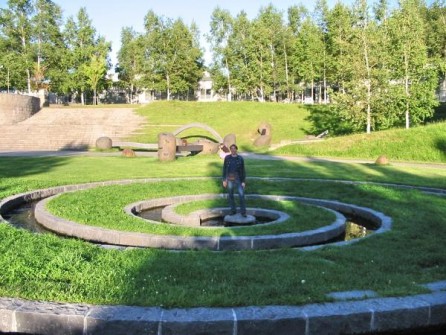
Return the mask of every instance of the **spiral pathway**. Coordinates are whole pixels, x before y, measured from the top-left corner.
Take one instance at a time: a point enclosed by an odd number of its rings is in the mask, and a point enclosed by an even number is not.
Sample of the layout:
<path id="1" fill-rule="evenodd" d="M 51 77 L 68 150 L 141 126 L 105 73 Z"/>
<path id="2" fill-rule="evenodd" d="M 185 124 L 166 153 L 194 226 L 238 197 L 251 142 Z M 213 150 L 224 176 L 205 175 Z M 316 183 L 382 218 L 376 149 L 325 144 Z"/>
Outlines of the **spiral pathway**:
<path id="1" fill-rule="evenodd" d="M 416 329 L 443 329 L 446 325 L 446 280 L 424 285 L 432 293 L 398 298 L 380 298 L 375 291 L 353 291 L 328 293 L 335 302 L 329 303 L 298 306 L 251 306 L 245 307 L 168 309 L 156 307 L 104 306 L 27 301 L 20 299 L 0 298 L 0 332 L 39 334 L 177 334 L 226 334 L 230 335 L 249 334 L 348 334 L 387 332 Z M 0 203 L 0 215 L 25 202 L 47 198 L 61 193 L 109 185 L 159 181 L 160 179 L 145 179 L 104 182 L 65 186 L 39 190 L 17 195 L 4 199 Z M 337 202 L 293 197 L 293 200 L 306 201 L 315 205 L 327 207 L 335 211 L 352 211 L 371 218 L 380 224 L 379 233 L 383 233 L 391 229 L 391 218 L 375 210 Z M 70 226 L 77 224 L 55 217 L 43 209 L 46 200 L 43 200 L 40 209 L 42 216 L 56 224 Z M 446 190 L 431 188 L 416 188 L 423 191 L 442 196 L 446 195 Z M 129 204 L 127 210 L 129 215 L 134 214 L 135 208 L 140 208 L 143 204 Z M 170 240 L 171 244 L 159 246 L 165 248 L 180 249 Z M 311 245 L 300 248 L 302 250 L 311 250 L 322 247 Z M 337 215 L 336 224 L 343 223 L 342 217 Z M 355 241 L 335 243 L 340 246 L 356 242 Z M 411 186 L 391 185 L 394 187 L 415 188 Z M 246 244 L 255 249 L 253 240 Z M 356 184 L 358 182 L 335 181 L 342 183 Z M 162 199 L 170 203 L 176 203 L 171 199 Z M 219 247 L 213 250 L 221 250 L 221 240 Z M 327 182 L 318 179 L 313 182 Z M 184 241 L 178 244 L 184 245 Z"/>

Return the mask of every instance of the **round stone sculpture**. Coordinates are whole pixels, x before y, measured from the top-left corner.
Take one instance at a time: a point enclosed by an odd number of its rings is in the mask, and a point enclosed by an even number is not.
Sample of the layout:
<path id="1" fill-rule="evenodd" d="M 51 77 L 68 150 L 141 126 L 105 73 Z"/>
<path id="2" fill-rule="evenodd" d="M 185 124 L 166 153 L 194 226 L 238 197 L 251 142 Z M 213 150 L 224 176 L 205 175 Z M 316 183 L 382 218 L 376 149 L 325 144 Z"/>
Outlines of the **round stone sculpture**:
<path id="1" fill-rule="evenodd" d="M 389 164 L 389 160 L 388 160 L 387 156 L 383 155 L 381 155 L 376 159 L 375 164 L 380 165 L 387 165 Z"/>
<path id="2" fill-rule="evenodd" d="M 199 139 L 193 144 L 201 145 L 203 146 L 203 150 L 200 152 L 203 154 L 215 154 L 217 153 L 219 148 L 219 144 L 205 139 Z"/>
<path id="3" fill-rule="evenodd" d="M 272 136 L 271 135 L 271 125 L 268 123 L 264 122 L 259 125 L 258 129 L 259 137 L 254 141 L 254 145 L 258 147 L 264 146 L 268 146 L 270 145 Z"/>
<path id="4" fill-rule="evenodd" d="M 103 137 L 99 137 L 96 141 L 96 148 L 97 148 L 101 150 L 107 150 L 112 148 L 112 142 L 111 138 L 104 136 Z"/>
<path id="5" fill-rule="evenodd" d="M 223 142 L 223 144 L 229 149 L 232 144 L 236 144 L 236 135 L 234 134 L 228 134 L 224 137 Z"/>
<path id="6" fill-rule="evenodd" d="M 177 145 L 175 136 L 171 133 L 161 133 L 159 134 L 158 135 L 158 159 L 161 161 L 171 161 L 175 160 L 176 156 L 176 145 Z"/>
<path id="7" fill-rule="evenodd" d="M 130 158 L 136 157 L 136 153 L 130 148 L 124 148 L 122 152 L 122 156 Z"/>

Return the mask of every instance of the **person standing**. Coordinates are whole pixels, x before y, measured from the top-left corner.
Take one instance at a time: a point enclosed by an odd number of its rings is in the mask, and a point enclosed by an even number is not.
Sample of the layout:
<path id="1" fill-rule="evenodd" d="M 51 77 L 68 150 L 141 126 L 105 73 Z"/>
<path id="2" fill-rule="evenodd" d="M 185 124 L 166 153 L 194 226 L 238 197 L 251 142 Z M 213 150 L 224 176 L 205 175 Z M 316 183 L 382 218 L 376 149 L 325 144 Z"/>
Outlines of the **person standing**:
<path id="1" fill-rule="evenodd" d="M 232 215 L 236 214 L 236 206 L 234 196 L 234 191 L 237 191 L 239 198 L 240 212 L 243 217 L 246 217 L 246 213 L 245 196 L 244 192 L 246 184 L 245 182 L 246 174 L 245 169 L 244 160 L 237 152 L 238 148 L 234 143 L 230 147 L 230 154 L 225 157 L 223 167 L 223 186 L 228 192 L 228 199 L 231 212 L 229 213 Z"/>

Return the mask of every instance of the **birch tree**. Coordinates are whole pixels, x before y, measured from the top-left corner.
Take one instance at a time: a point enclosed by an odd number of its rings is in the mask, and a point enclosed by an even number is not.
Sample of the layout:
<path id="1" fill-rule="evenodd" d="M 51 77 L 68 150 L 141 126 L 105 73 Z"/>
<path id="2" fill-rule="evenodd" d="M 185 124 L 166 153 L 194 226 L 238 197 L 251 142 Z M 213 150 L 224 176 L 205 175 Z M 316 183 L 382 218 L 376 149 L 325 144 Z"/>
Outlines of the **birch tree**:
<path id="1" fill-rule="evenodd" d="M 194 89 L 203 74 L 203 68 L 202 51 L 198 42 L 198 31 L 194 23 L 188 28 L 181 19 L 173 20 L 169 18 L 157 16 L 153 11 L 149 11 L 145 19 L 145 27 L 144 42 L 145 48 L 144 61 L 146 65 L 143 75 L 146 81 L 152 81 L 155 88 L 166 92 L 168 101 L 172 98 L 172 94 L 186 93 L 187 96 L 190 90 Z"/>
<path id="2" fill-rule="evenodd" d="M 212 13 L 210 23 L 210 33 L 207 37 L 207 39 L 210 43 L 213 54 L 214 68 L 213 74 L 216 80 L 216 89 L 223 88 L 223 85 L 219 85 L 218 77 L 226 78 L 225 89 L 227 96 L 227 100 L 231 101 L 232 88 L 231 85 L 231 73 L 229 67 L 229 62 L 230 52 L 228 44 L 229 42 L 229 38 L 232 32 L 233 20 L 229 11 L 221 9 L 220 7 L 216 7 Z M 224 71 L 220 71 L 221 67 Z"/>
<path id="3" fill-rule="evenodd" d="M 17 62 L 16 70 L 21 73 L 17 76 L 13 77 L 17 78 L 14 82 L 14 86 L 19 89 L 26 89 L 30 94 L 32 90 L 31 85 L 31 78 L 33 67 L 34 57 L 32 45 L 33 30 L 31 22 L 31 18 L 34 10 L 31 0 L 8 0 L 8 8 L 4 9 L 0 9 L 0 20 L 1 34 L 4 39 L 4 44 L 7 49 L 7 53 L 16 55 L 14 61 Z"/>
<path id="4" fill-rule="evenodd" d="M 91 85 L 92 81 L 91 77 L 97 69 L 93 71 L 92 68 L 97 67 L 99 63 L 105 63 L 107 70 L 110 66 L 108 59 L 108 54 L 111 48 L 111 44 L 102 37 L 97 35 L 96 29 L 94 28 L 85 8 L 81 8 L 77 14 L 76 20 L 72 17 L 68 18 L 65 28 L 64 35 L 66 39 L 68 48 L 67 53 L 67 63 L 69 76 L 65 88 L 66 91 L 71 91 L 75 92 L 79 95 L 83 106 L 86 102 L 86 92 L 91 89 L 93 92 L 94 89 Z"/>
<path id="5" fill-rule="evenodd" d="M 400 7 L 394 12 L 390 19 L 392 43 L 393 49 L 390 51 L 392 55 L 393 75 L 393 81 L 395 85 L 395 97 L 400 103 L 404 121 L 405 128 L 408 129 L 411 124 L 419 124 L 426 118 L 432 116 L 433 112 L 433 108 L 437 103 L 435 97 L 435 90 L 438 83 L 434 67 L 429 62 L 425 37 L 425 22 L 422 15 L 423 4 L 417 0 L 400 0 Z"/>

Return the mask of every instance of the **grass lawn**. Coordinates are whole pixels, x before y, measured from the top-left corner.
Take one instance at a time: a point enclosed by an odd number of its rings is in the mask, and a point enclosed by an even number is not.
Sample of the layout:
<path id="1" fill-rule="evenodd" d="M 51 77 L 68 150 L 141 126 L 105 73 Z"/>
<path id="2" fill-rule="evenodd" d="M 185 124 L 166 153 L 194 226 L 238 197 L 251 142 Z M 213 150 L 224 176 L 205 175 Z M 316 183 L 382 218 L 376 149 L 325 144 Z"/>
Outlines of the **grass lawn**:
<path id="1" fill-rule="evenodd" d="M 50 234 L 37 235 L 0 224 L 0 296 L 53 301 L 174 307 L 211 306 L 282 305 L 328 301 L 327 292 L 373 289 L 383 296 L 398 296 L 425 292 L 420 284 L 446 279 L 446 254 L 443 249 L 446 236 L 446 198 L 421 192 L 372 183 L 405 184 L 446 189 L 446 169 L 420 167 L 378 166 L 371 164 L 293 161 L 276 161 L 247 159 L 247 193 L 290 195 L 335 200 L 372 208 L 393 218 L 393 229 L 387 233 L 374 236 L 347 247 L 328 247 L 311 252 L 292 249 L 265 251 L 222 252 L 198 251 L 174 252 L 150 249 L 108 250 L 79 240 L 61 238 Z M 30 190 L 59 185 L 134 178 L 185 178 L 175 182 L 157 183 L 156 187 L 146 184 L 107 187 L 70 194 L 62 204 L 55 204 L 54 209 L 69 215 L 89 217 L 97 221 L 109 222 L 119 215 L 117 207 L 128 201 L 172 194 L 221 193 L 218 183 L 222 162 L 218 157 L 195 156 L 180 158 L 170 163 L 161 163 L 154 158 L 140 157 L 129 159 L 121 157 L 84 157 L 0 158 L 0 198 Z M 350 185 L 333 180 L 367 181 L 371 183 Z M 94 200 L 99 209 L 87 207 L 85 199 Z M 211 177 L 198 182 L 191 177 Z"/>
<path id="2" fill-rule="evenodd" d="M 159 133 L 168 132 L 173 132 L 182 126 L 192 123 L 200 123 L 208 125 L 219 133 L 222 138 L 231 133 L 236 135 L 238 147 L 242 150 L 252 150 L 254 140 L 259 136 L 258 129 L 261 122 L 269 122 L 272 127 L 273 141 L 278 143 L 282 140 L 304 138 L 310 128 L 310 124 L 306 119 L 310 112 L 304 106 L 295 104 L 263 104 L 252 102 L 211 102 L 207 103 L 185 102 L 174 102 L 160 101 L 143 107 L 136 111 L 146 117 L 148 123 L 140 134 L 135 135 L 132 140 L 145 143 L 157 143 L 157 137 Z M 209 133 L 198 128 L 192 128 L 181 133 L 180 136 L 187 138 L 191 141 L 197 136 L 212 137 Z"/>
<path id="3" fill-rule="evenodd" d="M 308 120 L 310 113 L 306 106 L 298 104 L 284 104 L 245 102 L 216 102 L 204 103 L 172 101 L 160 101 L 137 109 L 138 113 L 146 117 L 147 125 L 129 140 L 137 142 L 150 143 L 157 143 L 157 137 L 159 133 L 172 132 L 187 124 L 194 123 L 203 123 L 214 129 L 223 137 L 228 134 L 235 134 L 239 148 L 243 151 L 253 151 L 274 154 L 313 157 L 332 157 L 374 159 L 381 155 L 386 155 L 391 162 L 400 161 L 446 163 L 446 122 L 442 120 L 425 126 L 413 127 L 409 129 L 397 129 L 338 137 L 328 137 L 325 141 L 301 144 L 291 144 L 277 149 L 271 152 L 266 148 L 254 147 L 253 143 L 259 135 L 258 126 L 263 122 L 268 122 L 272 128 L 272 144 L 277 145 L 284 141 L 300 141 L 306 139 L 307 135 L 318 135 L 311 133 L 311 125 Z M 212 134 L 195 127 L 183 132 L 179 135 L 192 142 L 199 137 L 207 137 L 212 139 Z"/>

